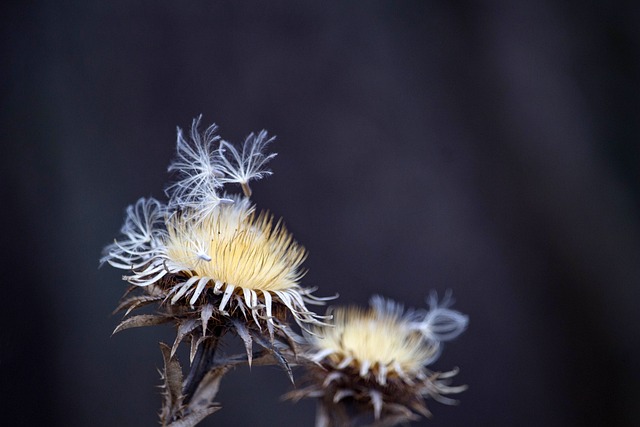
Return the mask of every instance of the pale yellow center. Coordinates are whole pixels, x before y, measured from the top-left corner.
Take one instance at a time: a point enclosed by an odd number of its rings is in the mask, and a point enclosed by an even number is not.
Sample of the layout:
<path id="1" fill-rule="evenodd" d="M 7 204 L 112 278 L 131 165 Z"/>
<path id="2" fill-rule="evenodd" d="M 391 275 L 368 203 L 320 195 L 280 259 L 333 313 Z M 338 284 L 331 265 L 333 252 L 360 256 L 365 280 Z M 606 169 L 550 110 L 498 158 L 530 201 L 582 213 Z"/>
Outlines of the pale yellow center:
<path id="1" fill-rule="evenodd" d="M 292 237 L 280 223 L 273 225 L 273 218 L 269 213 L 254 214 L 247 203 L 237 203 L 230 205 L 222 205 L 211 214 L 197 222 L 181 222 L 179 217 L 168 222 L 167 254 L 170 260 L 185 266 L 185 273 L 209 278 L 213 281 L 218 281 L 238 287 L 268 291 L 287 290 L 297 285 L 303 273 L 299 268 L 306 256 L 304 248 L 295 242 Z"/>
<path id="2" fill-rule="evenodd" d="M 322 328 L 322 338 L 316 339 L 316 345 L 321 349 L 333 350 L 333 354 L 329 356 L 337 364 L 349 357 L 354 358 L 354 363 L 360 365 L 366 362 L 373 367 L 383 365 L 389 367 L 389 372 L 393 373 L 395 363 L 406 373 L 412 373 L 421 370 L 423 366 L 423 362 L 431 356 L 434 350 L 424 344 L 423 340 L 419 333 L 409 330 L 404 322 L 395 316 L 376 313 L 370 310 L 366 311 L 359 308 L 347 308 L 334 311 L 334 327 Z"/>

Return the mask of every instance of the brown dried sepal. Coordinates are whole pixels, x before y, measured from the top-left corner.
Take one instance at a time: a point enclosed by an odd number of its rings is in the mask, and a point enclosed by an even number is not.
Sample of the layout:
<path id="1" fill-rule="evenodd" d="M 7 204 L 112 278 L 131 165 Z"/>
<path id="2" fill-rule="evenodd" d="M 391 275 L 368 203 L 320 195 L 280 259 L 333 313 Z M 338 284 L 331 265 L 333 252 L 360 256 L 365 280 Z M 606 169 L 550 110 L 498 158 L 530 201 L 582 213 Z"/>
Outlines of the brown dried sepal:
<path id="1" fill-rule="evenodd" d="M 305 365 L 307 372 L 303 387 L 288 393 L 283 398 L 295 401 L 305 398 L 319 398 L 319 404 L 317 425 L 325 427 L 343 427 L 366 424 L 372 427 L 392 426 L 418 420 L 420 416 L 431 417 L 425 401 L 429 397 L 444 403 L 455 404 L 455 400 L 442 396 L 446 394 L 462 392 L 467 386 L 450 387 L 447 380 L 458 371 L 443 373 L 438 372 L 422 375 L 410 382 L 398 377 L 389 376 L 385 385 L 378 383 L 372 374 L 362 378 L 357 370 L 349 367 L 340 370 L 328 364 L 309 363 Z"/>

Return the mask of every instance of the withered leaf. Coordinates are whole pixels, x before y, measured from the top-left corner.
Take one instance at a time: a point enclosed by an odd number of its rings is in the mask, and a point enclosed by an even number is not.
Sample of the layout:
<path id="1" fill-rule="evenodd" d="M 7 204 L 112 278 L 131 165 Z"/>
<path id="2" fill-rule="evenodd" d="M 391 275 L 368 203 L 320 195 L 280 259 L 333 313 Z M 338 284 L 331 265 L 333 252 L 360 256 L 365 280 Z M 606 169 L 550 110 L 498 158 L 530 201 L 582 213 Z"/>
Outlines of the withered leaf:
<path id="1" fill-rule="evenodd" d="M 137 315 L 124 320 L 116 327 L 112 334 L 112 335 L 124 330 L 131 328 L 149 326 L 156 325 L 168 322 L 172 319 L 168 316 L 158 315 Z"/>
<path id="2" fill-rule="evenodd" d="M 251 336 L 244 323 L 237 319 L 233 319 L 233 324 L 237 333 L 243 341 L 244 343 L 247 355 L 247 361 L 250 368 L 252 365 L 252 340 Z"/>
<path id="3" fill-rule="evenodd" d="M 195 334 L 191 334 L 191 341 L 189 357 L 190 364 L 192 364 L 194 359 L 197 352 L 197 350 L 201 340 L 203 339 L 202 337 L 198 338 Z"/>
<path id="4" fill-rule="evenodd" d="M 166 421 L 172 419 L 175 415 L 177 411 L 181 408 L 183 399 L 182 389 L 183 377 L 181 366 L 177 359 L 172 358 L 170 347 L 164 343 L 160 343 L 161 351 L 163 355 L 164 363 L 163 377 L 164 381 L 163 386 L 165 398 L 161 414 L 161 418 Z"/>
<path id="5" fill-rule="evenodd" d="M 214 308 L 212 304 L 208 303 L 203 307 L 203 308 L 201 312 L 202 330 L 203 328 L 203 336 L 207 336 L 207 326 L 209 321 L 212 316 Z"/>
<path id="6" fill-rule="evenodd" d="M 141 295 L 132 297 L 123 300 L 113 312 L 114 314 L 125 309 L 127 309 L 125 316 L 129 314 L 133 310 L 143 306 L 163 299 L 162 296 Z"/>
<path id="7" fill-rule="evenodd" d="M 223 365 L 214 368 L 208 371 L 200 382 L 189 403 L 188 407 L 189 411 L 200 412 L 205 410 L 210 407 L 219 389 L 220 382 L 222 378 L 230 368 L 230 366 Z"/>
<path id="8" fill-rule="evenodd" d="M 291 368 L 287 360 L 282 354 L 269 340 L 264 338 L 261 334 L 251 330 L 252 336 L 256 343 L 257 343 L 267 350 L 276 360 L 279 365 L 286 371 L 292 384 L 294 384 L 294 381 Z"/>
<path id="9" fill-rule="evenodd" d="M 195 319 L 188 319 L 179 324 L 176 338 L 173 345 L 171 349 L 171 357 L 173 357 L 179 345 L 187 334 L 195 329 L 198 323 Z"/>

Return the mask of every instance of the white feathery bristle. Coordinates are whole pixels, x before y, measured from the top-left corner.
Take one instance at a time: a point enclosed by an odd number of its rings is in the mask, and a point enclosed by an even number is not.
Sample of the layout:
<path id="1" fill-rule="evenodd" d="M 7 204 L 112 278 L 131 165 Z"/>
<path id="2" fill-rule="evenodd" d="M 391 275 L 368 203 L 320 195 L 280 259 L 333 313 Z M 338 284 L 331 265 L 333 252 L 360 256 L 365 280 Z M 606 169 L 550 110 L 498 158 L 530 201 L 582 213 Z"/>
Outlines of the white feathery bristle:
<path id="1" fill-rule="evenodd" d="M 247 196 L 250 196 L 251 191 L 248 185 L 249 181 L 261 179 L 264 177 L 272 174 L 272 172 L 266 168 L 266 164 L 277 155 L 277 153 L 265 154 L 266 148 L 276 137 L 268 138 L 267 132 L 263 130 L 257 134 L 252 133 L 246 138 L 241 151 L 226 141 L 222 141 L 220 145 L 216 166 L 224 175 L 218 180 L 223 183 L 234 183 L 242 185 Z"/>

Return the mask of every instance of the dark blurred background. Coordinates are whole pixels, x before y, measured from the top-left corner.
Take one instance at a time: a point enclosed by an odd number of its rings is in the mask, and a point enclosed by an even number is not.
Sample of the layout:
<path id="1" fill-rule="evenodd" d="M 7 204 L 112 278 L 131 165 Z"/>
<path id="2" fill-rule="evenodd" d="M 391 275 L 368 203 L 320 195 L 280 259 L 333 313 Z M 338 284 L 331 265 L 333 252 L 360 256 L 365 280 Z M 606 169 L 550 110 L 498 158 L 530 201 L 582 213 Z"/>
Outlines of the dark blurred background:
<path id="1" fill-rule="evenodd" d="M 419 307 L 430 290 L 453 290 L 457 308 L 471 316 L 468 332 L 446 348 L 435 369 L 462 368 L 456 382 L 470 385 L 457 408 L 431 403 L 434 418 L 416 426 L 640 426 L 640 325 L 638 313 L 640 266 L 640 11 L 638 2 L 477 1 L 473 2 L 310 2 L 28 1 L 3 5 L 1 93 L 3 264 L 0 346 L 0 425 L 149 426 L 157 424 L 161 359 L 157 341 L 173 339 L 171 327 L 136 329 L 109 337 L 120 317 L 110 315 L 126 287 L 115 268 L 97 268 L 101 249 L 118 235 L 125 207 L 142 196 L 163 197 L 167 166 L 175 150 L 175 126 L 187 127 L 202 112 L 204 123 L 218 123 L 223 138 L 240 143 L 249 132 L 265 128 L 278 137 L 272 177 L 254 186 L 254 201 L 278 215 L 310 253 L 305 285 L 319 287 L 318 295 L 340 294 L 340 303 L 365 304 L 375 292 Z M 312 426 L 315 408 L 311 401 L 295 405 L 278 400 L 290 388 L 286 375 L 277 368 L 239 369 L 226 377 L 217 400 L 225 406 L 202 426 Z"/>

